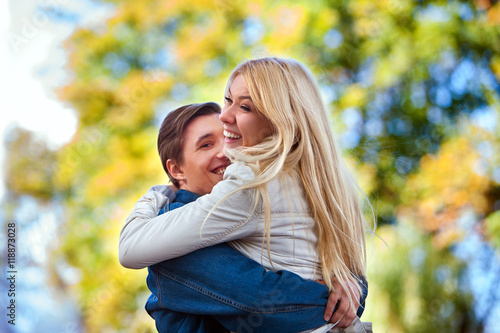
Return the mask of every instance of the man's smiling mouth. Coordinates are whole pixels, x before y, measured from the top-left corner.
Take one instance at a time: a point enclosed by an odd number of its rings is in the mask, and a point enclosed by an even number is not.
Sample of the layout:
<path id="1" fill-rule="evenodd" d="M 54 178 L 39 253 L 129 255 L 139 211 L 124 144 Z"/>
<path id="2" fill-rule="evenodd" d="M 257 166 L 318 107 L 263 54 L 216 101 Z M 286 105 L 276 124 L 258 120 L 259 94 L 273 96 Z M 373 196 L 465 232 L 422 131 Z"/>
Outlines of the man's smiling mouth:
<path id="1" fill-rule="evenodd" d="M 226 165 L 219 166 L 212 170 L 211 172 L 217 174 L 217 175 L 221 175 L 224 174 L 225 171 L 230 164 L 226 164 Z"/>

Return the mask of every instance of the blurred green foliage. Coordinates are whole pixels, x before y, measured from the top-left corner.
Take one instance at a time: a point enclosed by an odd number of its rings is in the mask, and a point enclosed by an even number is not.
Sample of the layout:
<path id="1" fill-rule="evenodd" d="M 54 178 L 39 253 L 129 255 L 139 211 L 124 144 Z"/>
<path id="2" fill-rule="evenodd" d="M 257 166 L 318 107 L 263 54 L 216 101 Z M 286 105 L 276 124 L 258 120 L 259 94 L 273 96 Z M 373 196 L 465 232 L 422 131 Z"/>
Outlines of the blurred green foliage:
<path id="1" fill-rule="evenodd" d="M 364 320 L 373 321 L 376 332 L 483 332 L 490 313 L 476 314 L 477 301 L 466 278 L 469 263 L 455 254 L 455 249 L 472 232 L 496 249 L 491 260 L 498 265 L 500 240 L 500 155 L 500 4 L 491 1 L 327 0 L 302 1 L 156 0 L 138 1 L 114 0 L 115 15 L 100 26 L 77 29 L 64 46 L 70 51 L 69 70 L 74 74 L 72 82 L 59 90 L 60 99 L 68 102 L 78 111 L 79 129 L 71 143 L 53 152 L 19 129 L 8 141 L 9 155 L 6 178 L 11 195 L 30 195 L 42 201 L 56 201 L 64 205 L 66 218 L 58 250 L 52 254 L 54 263 L 63 260 L 81 271 L 81 281 L 71 288 L 80 305 L 86 332 L 155 330 L 142 307 L 148 293 L 144 282 L 145 272 L 126 271 L 117 263 L 117 245 L 120 229 L 135 200 L 152 185 L 167 182 L 155 150 L 156 138 L 159 123 L 170 109 L 186 103 L 206 101 L 222 102 L 223 89 L 230 70 L 245 59 L 271 55 L 297 58 L 310 68 L 319 80 L 326 103 L 331 106 L 333 125 L 347 157 L 372 201 L 380 227 L 377 232 L 387 245 L 375 237 L 369 259 L 370 294 Z M 57 264 L 53 264 L 54 280 L 59 282 Z M 472 216 L 464 227 L 463 216 Z"/>

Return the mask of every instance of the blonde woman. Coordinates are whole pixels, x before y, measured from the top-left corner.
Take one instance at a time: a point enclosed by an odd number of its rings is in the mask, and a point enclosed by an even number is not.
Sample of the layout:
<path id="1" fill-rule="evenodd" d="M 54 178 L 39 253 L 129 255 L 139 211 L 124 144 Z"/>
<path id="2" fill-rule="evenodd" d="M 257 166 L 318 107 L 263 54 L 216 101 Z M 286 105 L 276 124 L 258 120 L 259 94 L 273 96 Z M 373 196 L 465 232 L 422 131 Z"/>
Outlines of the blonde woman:
<path id="1" fill-rule="evenodd" d="M 274 271 L 285 270 L 295 273 L 305 279 L 324 280 L 330 290 L 334 290 L 334 283 L 338 283 L 344 290 L 358 289 L 357 293 L 347 292 L 348 304 L 356 310 L 359 300 L 352 295 L 360 294 L 360 279 L 365 277 L 365 224 L 360 199 L 360 191 L 344 164 L 334 138 L 316 81 L 308 70 L 299 61 L 276 58 L 264 58 L 245 62 L 238 66 L 230 76 L 226 89 L 224 106 L 220 118 L 224 126 L 226 154 L 233 162 L 225 171 L 224 180 L 218 183 L 210 193 L 183 207 L 156 217 L 168 199 L 159 192 L 150 192 L 138 201 L 135 209 L 127 220 L 120 236 L 120 261 L 125 267 L 140 268 L 190 253 L 199 249 L 226 242 L 246 256 L 262 264 L 266 269 Z M 326 332 L 335 324 L 324 324 L 313 332 Z M 338 322 L 344 327 L 350 323 Z"/>

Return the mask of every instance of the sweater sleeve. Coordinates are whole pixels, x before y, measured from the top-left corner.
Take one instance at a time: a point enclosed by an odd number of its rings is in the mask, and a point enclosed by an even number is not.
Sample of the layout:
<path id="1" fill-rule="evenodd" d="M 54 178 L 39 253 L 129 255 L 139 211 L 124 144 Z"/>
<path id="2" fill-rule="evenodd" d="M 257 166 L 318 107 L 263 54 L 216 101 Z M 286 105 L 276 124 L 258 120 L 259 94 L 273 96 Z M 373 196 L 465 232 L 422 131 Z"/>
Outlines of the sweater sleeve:
<path id="1" fill-rule="evenodd" d="M 249 166 L 239 163 L 235 163 L 227 168 L 223 180 L 215 186 L 210 194 L 200 197 L 196 201 L 161 215 L 157 216 L 158 212 L 166 203 L 167 197 L 158 191 L 150 191 L 138 200 L 133 211 L 127 219 L 120 235 L 119 248 L 119 260 L 124 267 L 138 269 L 143 268 L 162 261 L 178 257 L 205 247 L 245 237 L 254 233 L 257 227 L 256 218 L 261 212 L 259 206 L 254 210 L 253 189 L 238 190 L 243 185 L 255 177 Z M 210 213 L 210 210 L 218 203 L 217 207 Z M 229 193 L 231 195 L 224 199 Z"/>

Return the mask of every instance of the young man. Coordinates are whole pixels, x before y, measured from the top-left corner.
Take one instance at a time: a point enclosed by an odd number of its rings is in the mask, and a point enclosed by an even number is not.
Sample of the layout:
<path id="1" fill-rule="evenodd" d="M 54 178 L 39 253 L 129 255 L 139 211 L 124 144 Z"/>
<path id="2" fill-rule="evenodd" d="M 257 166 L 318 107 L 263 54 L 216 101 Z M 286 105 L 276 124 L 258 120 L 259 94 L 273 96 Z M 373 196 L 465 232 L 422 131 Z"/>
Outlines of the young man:
<path id="1" fill-rule="evenodd" d="M 147 282 L 152 294 L 146 303 L 146 310 L 155 319 L 158 332 L 226 332 L 230 330 L 236 332 L 297 332 L 325 325 L 324 315 L 343 326 L 347 326 L 355 317 L 355 311 L 347 308 L 347 301 L 334 293 L 330 296 L 326 287 L 314 281 L 305 281 L 295 274 L 286 271 L 274 272 L 266 271 L 261 265 L 238 252 L 225 243 L 198 250 L 187 255 L 150 266 Z M 230 163 L 223 153 L 224 139 L 222 125 L 219 120 L 220 107 L 215 102 L 183 106 L 173 111 L 164 120 L 158 135 L 158 148 L 162 164 L 172 183 L 179 189 L 175 195 L 165 187 L 169 201 L 160 214 L 192 202 L 200 196 L 211 192 L 213 186 L 222 180 L 225 169 Z M 361 315 L 366 297 L 366 286 L 361 299 L 362 305 L 356 314 Z M 338 300 L 338 309 L 331 315 Z"/>

